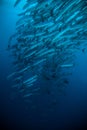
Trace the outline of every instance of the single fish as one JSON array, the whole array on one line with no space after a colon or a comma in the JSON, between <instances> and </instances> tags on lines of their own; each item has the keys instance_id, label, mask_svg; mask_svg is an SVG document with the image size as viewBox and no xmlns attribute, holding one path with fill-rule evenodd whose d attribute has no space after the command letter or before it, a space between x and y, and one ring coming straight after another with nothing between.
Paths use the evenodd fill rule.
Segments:
<instances>
[{"instance_id":1,"label":"single fish","mask_svg":"<svg viewBox=\"0 0 87 130\"><path fill-rule=\"evenodd\" d=\"M15 4L14 5L15 8L22 0L16 0Z\"/></svg>"},{"instance_id":2,"label":"single fish","mask_svg":"<svg viewBox=\"0 0 87 130\"><path fill-rule=\"evenodd\" d=\"M73 64L64 64L59 66L63 68L66 67L64 68L69 67L73 67Z\"/></svg>"}]
</instances>

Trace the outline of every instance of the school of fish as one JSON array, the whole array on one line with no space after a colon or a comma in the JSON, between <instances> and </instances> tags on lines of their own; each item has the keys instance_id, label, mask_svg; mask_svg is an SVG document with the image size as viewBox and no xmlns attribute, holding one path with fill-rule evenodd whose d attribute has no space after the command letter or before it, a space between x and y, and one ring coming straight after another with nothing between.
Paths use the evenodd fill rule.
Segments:
<instances>
[{"instance_id":1,"label":"school of fish","mask_svg":"<svg viewBox=\"0 0 87 130\"><path fill-rule=\"evenodd\" d=\"M14 60L13 62L14 72L13 72L7 77L8 79L12 78L13 80L13 86L11 87L16 87L22 93L24 97L29 97L40 90L42 86L37 87L37 82L39 82L42 80L53 83L53 86L61 87L67 84L68 84L68 80L66 79L67 75L71 75L72 69L75 63L74 61L77 50L87 45L87 3L82 0L49 0L26 0L26 2L24 6L23 5L23 10L19 15L18 13L19 19L16 24L16 33L11 36L9 40L8 47L8 51L10 51L12 56ZM14 7L16 7L23 0L16 0Z\"/></svg>"}]
</instances>

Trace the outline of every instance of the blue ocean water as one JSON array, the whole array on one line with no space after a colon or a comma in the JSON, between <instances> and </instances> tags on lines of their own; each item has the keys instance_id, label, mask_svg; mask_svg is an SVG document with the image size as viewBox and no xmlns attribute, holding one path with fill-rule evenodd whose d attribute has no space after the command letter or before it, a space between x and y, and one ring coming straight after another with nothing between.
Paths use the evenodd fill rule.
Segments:
<instances>
[{"instance_id":1,"label":"blue ocean water","mask_svg":"<svg viewBox=\"0 0 87 130\"><path fill-rule=\"evenodd\" d=\"M21 10L21 6L23 5L20 5L16 8L13 7L14 0L13 2L9 1L10 2L6 1L2 2L0 6L0 104L0 122L1 130L5 129L8 130L22 130L20 129L27 130L44 130L51 130L49 129L56 130L86 130L87 128L87 124L86 126L87 120L87 46L85 46L85 52L81 51L81 50L76 52L75 61L76 65L72 70L72 75L69 76L69 83L62 93L61 91L59 95L56 89L52 89L54 87L53 85L52 87L50 83L44 83L44 81L41 81L41 87L43 88L41 94L36 95L31 97L30 98L25 100L19 93L17 89L14 89L10 86L12 86L12 78L11 80L7 80L7 76L13 71L12 64L12 60L13 60L8 51L6 51L8 44L9 37L15 32L15 25L18 18L17 14L22 11ZM48 91L48 86L53 90ZM52 91L53 95L50 94Z\"/></svg>"}]
</instances>

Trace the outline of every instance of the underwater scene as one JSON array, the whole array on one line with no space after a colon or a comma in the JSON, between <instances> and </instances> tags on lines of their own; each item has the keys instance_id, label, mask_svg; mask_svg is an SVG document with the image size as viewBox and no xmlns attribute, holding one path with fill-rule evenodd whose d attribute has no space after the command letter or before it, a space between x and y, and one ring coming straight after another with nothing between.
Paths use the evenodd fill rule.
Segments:
<instances>
[{"instance_id":1,"label":"underwater scene","mask_svg":"<svg viewBox=\"0 0 87 130\"><path fill-rule=\"evenodd\" d=\"M87 130L87 0L0 0L0 130Z\"/></svg>"}]
</instances>

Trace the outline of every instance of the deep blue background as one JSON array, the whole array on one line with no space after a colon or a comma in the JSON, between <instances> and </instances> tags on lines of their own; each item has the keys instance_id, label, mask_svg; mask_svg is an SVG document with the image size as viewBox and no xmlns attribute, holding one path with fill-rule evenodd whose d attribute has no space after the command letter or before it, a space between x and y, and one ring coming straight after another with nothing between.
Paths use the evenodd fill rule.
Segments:
<instances>
[{"instance_id":1,"label":"deep blue background","mask_svg":"<svg viewBox=\"0 0 87 130\"><path fill-rule=\"evenodd\" d=\"M79 51L77 52L77 56L75 57L76 65L73 69L72 72L72 76L70 76L70 82L65 91L65 93L60 96L55 95L57 101L55 104L55 102L50 104L50 100L54 100L54 97L47 95L44 93L36 98L32 99L32 98L28 101L24 101L24 99L16 92L11 88L11 82L6 79L7 75L12 71L12 67L11 62L12 58L10 57L8 52L5 50L7 46L9 37L15 32L15 24L18 18L17 13L21 11L21 6L18 6L18 7L14 9L13 7L13 3L10 2L10 0L9 1L0 5L0 124L1 130L4 129L19 130L21 129L26 130L30 130L35 129L33 130L39 129L50 130L48 129L57 130L55 129L64 130L79 130L79 129L83 130L87 129L86 122L87 124L87 51L86 49L85 53ZM42 87L44 87L44 83L43 82ZM36 104L36 109L35 107Z\"/></svg>"}]
</instances>

